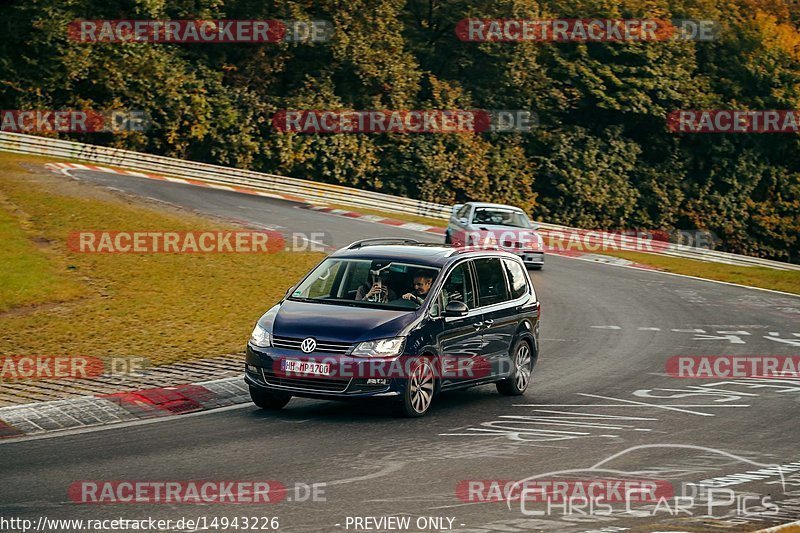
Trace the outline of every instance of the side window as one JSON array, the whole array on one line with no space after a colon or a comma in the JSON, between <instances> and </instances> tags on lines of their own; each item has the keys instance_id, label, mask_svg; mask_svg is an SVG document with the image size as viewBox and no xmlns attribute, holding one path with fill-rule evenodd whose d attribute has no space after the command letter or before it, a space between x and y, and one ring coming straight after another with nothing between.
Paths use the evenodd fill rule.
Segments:
<instances>
[{"instance_id":1,"label":"side window","mask_svg":"<svg viewBox=\"0 0 800 533\"><path fill-rule=\"evenodd\" d=\"M504 263L508 280L510 285L511 299L516 299L522 297L527 291L527 278L522 266L516 262L505 258L503 262Z\"/></svg>"},{"instance_id":2,"label":"side window","mask_svg":"<svg viewBox=\"0 0 800 533\"><path fill-rule=\"evenodd\" d=\"M490 258L488 259L476 259L474 262L477 274L478 295L479 303L481 307L498 303L509 300L507 283L503 271L503 264L500 258Z\"/></svg>"},{"instance_id":3,"label":"side window","mask_svg":"<svg viewBox=\"0 0 800 533\"><path fill-rule=\"evenodd\" d=\"M469 205L464 205L457 213L457 218L468 218L470 207Z\"/></svg>"},{"instance_id":4,"label":"side window","mask_svg":"<svg viewBox=\"0 0 800 533\"><path fill-rule=\"evenodd\" d=\"M442 305L445 306L451 301L462 301L470 308L475 308L475 301L471 273L468 262L464 262L453 269L444 284L441 292L442 298Z\"/></svg>"}]
</instances>

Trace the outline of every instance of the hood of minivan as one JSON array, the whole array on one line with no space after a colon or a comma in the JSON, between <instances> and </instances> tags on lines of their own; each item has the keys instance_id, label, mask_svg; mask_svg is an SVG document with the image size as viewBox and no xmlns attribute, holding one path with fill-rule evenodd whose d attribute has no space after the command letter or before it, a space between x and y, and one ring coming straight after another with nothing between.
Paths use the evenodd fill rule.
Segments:
<instances>
[{"instance_id":1,"label":"hood of minivan","mask_svg":"<svg viewBox=\"0 0 800 533\"><path fill-rule=\"evenodd\" d=\"M273 336L298 338L313 337L318 340L351 343L397 336L418 317L414 310L391 310L319 303L298 302L287 299L281 304L273 323Z\"/></svg>"}]
</instances>

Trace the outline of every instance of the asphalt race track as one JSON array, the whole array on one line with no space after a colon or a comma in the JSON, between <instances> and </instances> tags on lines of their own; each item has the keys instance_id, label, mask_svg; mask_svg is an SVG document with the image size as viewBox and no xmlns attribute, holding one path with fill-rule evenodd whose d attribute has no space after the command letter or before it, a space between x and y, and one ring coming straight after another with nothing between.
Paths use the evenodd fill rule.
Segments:
<instances>
[{"instance_id":1,"label":"asphalt race track","mask_svg":"<svg viewBox=\"0 0 800 533\"><path fill-rule=\"evenodd\" d=\"M603 264L550 256L543 271L531 273L542 304L541 356L526 396L515 398L500 397L492 386L441 396L424 419L393 418L382 404L353 404L294 399L280 414L265 413L250 405L137 424L0 444L0 515L27 518L85 518L278 517L280 532L399 531L380 522L355 522L355 518L410 517L409 531L426 530L477 532L553 531L751 531L800 519L800 462L795 474L790 463L800 461L800 379L678 379L665 373L666 360L677 355L800 355L800 297ZM326 232L325 243L337 247L361 238L403 235L433 242L432 235L314 212L284 201L132 177L84 171L75 174L82 179L206 213L286 231ZM667 480L677 495L687 495L682 513L669 503L628 509L621 501L605 514L560 504L551 508L521 501L465 501L456 490L470 480L608 479L610 469L627 478ZM290 488L286 501L267 505L75 504L68 497L69 486L77 480L276 480ZM727 485L728 492L692 492L702 480L721 479L716 486ZM732 477L782 464L783 482L777 473ZM319 484L317 498L306 498L305 485Z\"/></svg>"}]
</instances>

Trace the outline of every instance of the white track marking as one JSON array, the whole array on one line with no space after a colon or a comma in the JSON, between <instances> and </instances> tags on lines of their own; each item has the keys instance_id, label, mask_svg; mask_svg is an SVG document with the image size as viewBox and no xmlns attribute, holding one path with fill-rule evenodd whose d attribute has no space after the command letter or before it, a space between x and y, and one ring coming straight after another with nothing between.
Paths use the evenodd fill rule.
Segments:
<instances>
[{"instance_id":1,"label":"white track marking","mask_svg":"<svg viewBox=\"0 0 800 533\"><path fill-rule=\"evenodd\" d=\"M686 407L712 407L716 408L725 407L749 407L749 405L668 405L653 404L649 403L604 396L585 393L578 393L578 395L595 398L616 401L638 406L643 407L648 407L668 410L701 416L715 416L714 414L697 411L693 411L685 408Z\"/></svg>"},{"instance_id":2,"label":"white track marking","mask_svg":"<svg viewBox=\"0 0 800 533\"><path fill-rule=\"evenodd\" d=\"M48 439L81 434L98 432L165 422L175 422L177 418L183 419L215 413L219 413L232 410L247 408L257 409L249 402L241 404L203 411L170 416L164 416L153 418L112 424L108 425L83 428L71 430L58 431L46 434L21 437L13 437L5 439L0 439L0 446L35 440Z\"/></svg>"}]
</instances>

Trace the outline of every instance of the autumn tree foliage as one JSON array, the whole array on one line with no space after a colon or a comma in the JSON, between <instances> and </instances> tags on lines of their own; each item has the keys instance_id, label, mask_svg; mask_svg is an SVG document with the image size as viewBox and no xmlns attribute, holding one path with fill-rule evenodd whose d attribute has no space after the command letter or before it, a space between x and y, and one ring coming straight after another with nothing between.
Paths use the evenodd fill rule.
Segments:
<instances>
[{"instance_id":1,"label":"autumn tree foliage","mask_svg":"<svg viewBox=\"0 0 800 533\"><path fill-rule=\"evenodd\" d=\"M800 6L780 0L409 0L178 0L5 0L0 3L0 109L142 109L153 119L149 131L114 134L62 134L77 140L336 183L442 203L487 200L519 205L538 219L589 228L707 229L717 234L724 250L800 262L800 137L796 134L695 134L670 132L665 125L668 112L681 109L800 109ZM275 112L287 109L527 109L538 115L538 125L528 133L434 134L307 134L275 132L270 121ZM214 44L80 43L67 38L67 23L79 19L317 19L330 21L336 30L330 41L310 43ZM456 23L465 18L637 18L714 20L720 29L714 41L546 43L463 42L455 34Z\"/></svg>"}]
</instances>

